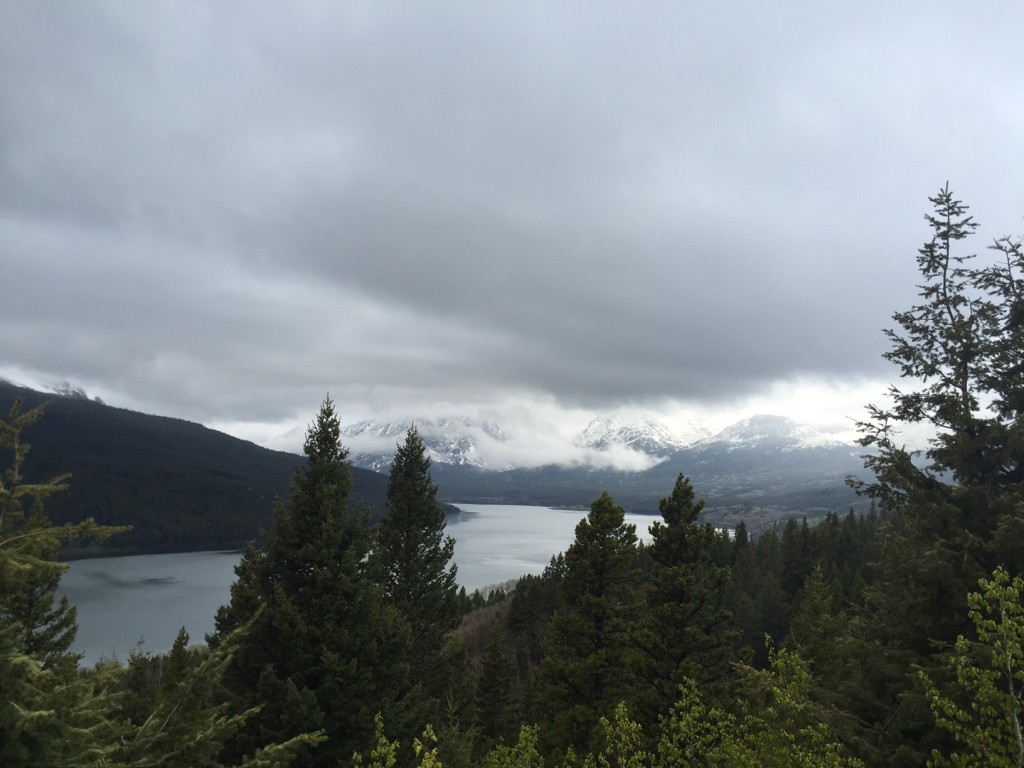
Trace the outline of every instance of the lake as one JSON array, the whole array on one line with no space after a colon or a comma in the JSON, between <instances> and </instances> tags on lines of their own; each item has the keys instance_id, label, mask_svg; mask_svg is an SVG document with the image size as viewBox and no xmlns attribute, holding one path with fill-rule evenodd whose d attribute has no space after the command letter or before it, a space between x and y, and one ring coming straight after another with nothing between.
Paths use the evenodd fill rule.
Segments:
<instances>
[{"instance_id":1,"label":"lake","mask_svg":"<svg viewBox=\"0 0 1024 768\"><path fill-rule=\"evenodd\" d=\"M91 664L103 657L125 659L141 640L143 650L156 653L168 650L183 625L194 642L202 642L205 634L213 630L215 610L228 601L240 552L192 552L186 553L99 558L72 562L61 583L61 590L78 609L79 630L73 650L84 654L83 664ZM458 504L461 514L447 517L447 532L455 541L454 561L458 566L458 583L471 591L544 570L553 555L565 551L574 539L575 526L587 513L533 506ZM650 539L646 530L655 517L627 514L627 522L634 523L641 538Z\"/></svg>"}]
</instances>

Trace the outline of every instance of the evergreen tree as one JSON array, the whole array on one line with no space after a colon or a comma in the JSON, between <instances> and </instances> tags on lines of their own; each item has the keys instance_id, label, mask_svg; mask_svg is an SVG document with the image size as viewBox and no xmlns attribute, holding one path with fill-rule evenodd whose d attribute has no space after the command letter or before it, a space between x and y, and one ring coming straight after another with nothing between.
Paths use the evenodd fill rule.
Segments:
<instances>
[{"instance_id":1,"label":"evergreen tree","mask_svg":"<svg viewBox=\"0 0 1024 768\"><path fill-rule=\"evenodd\" d=\"M721 679L728 670L737 633L730 627L730 615L724 606L730 578L729 568L714 563L714 548L719 535L711 525L696 522L704 506L703 500L695 501L694 490L687 478L680 473L669 497L661 500L659 507L662 519L650 525L652 543L645 549L653 562L652 584L647 596L643 645L647 658L645 677L649 683L651 715L666 712L678 695L678 687L686 677L704 686Z\"/></svg>"},{"instance_id":2,"label":"evergreen tree","mask_svg":"<svg viewBox=\"0 0 1024 768\"><path fill-rule=\"evenodd\" d=\"M592 747L600 715L610 716L619 702L635 700L638 661L633 628L640 608L635 526L624 523L624 510L605 492L592 505L589 515L577 525L575 539L564 556L565 570L561 583L563 611L554 617L544 642L544 655L532 694L534 718L542 724L541 739L546 755L558 759L569 746L581 751Z\"/></svg>"},{"instance_id":3,"label":"evergreen tree","mask_svg":"<svg viewBox=\"0 0 1024 768\"><path fill-rule=\"evenodd\" d=\"M284 741L300 733L322 729L328 738L303 764L332 767L371 740L375 713L391 714L409 683L409 627L362 571L371 544L367 517L350 514L346 502L352 484L346 452L340 442L340 423L329 398L324 401L305 441L306 466L295 469L290 498L276 509L273 527L265 536L262 548L248 547L236 569L237 579L231 590L231 602L217 613L215 634L208 638L214 650L238 629L245 628L226 674L226 682L242 707L261 707L240 731L228 754L243 754L268 739Z\"/></svg>"},{"instance_id":4,"label":"evergreen tree","mask_svg":"<svg viewBox=\"0 0 1024 768\"><path fill-rule=\"evenodd\" d=\"M382 590L385 598L408 622L412 630L409 656L417 661L417 678L421 691L409 698L410 716L420 720L419 726L428 722L439 725L444 712L440 707L465 687L467 670L454 656L445 653L445 644L450 634L458 625L461 616L456 579L457 567L451 563L455 540L445 535L445 511L436 498L438 488L432 481L426 448L415 427L410 427L403 445L397 446L387 490L388 514L374 529L373 548L369 560L369 571ZM462 701L459 710L469 703Z\"/></svg>"},{"instance_id":5,"label":"evergreen tree","mask_svg":"<svg viewBox=\"0 0 1024 768\"><path fill-rule=\"evenodd\" d=\"M749 584L755 624L760 629L757 637L752 638L751 650L758 666L768 662L764 641L765 634L780 642L788 629L793 605L782 586L783 558L781 543L775 529L764 532L754 540L755 577Z\"/></svg>"},{"instance_id":6,"label":"evergreen tree","mask_svg":"<svg viewBox=\"0 0 1024 768\"><path fill-rule=\"evenodd\" d=\"M510 746L520 727L521 704L516 661L509 638L500 617L496 617L491 627L491 635L482 657L480 678L477 689L477 722L481 735L489 747L502 742Z\"/></svg>"},{"instance_id":7,"label":"evergreen tree","mask_svg":"<svg viewBox=\"0 0 1024 768\"><path fill-rule=\"evenodd\" d=\"M134 656L127 670L120 673L118 682L124 693L118 697L117 713L133 723L117 740L112 763L125 768L147 768L158 765L162 768L221 768L226 765L221 756L225 745L253 714L254 710L235 712L223 696L222 684L223 674L239 637L229 638L212 653L204 648L188 648L189 635L182 628L168 654L155 657L139 654ZM321 733L302 733L284 743L263 745L239 761L241 766L285 768L297 755L324 740ZM150 682L147 700L139 702L136 686L141 678Z\"/></svg>"},{"instance_id":8,"label":"evergreen tree","mask_svg":"<svg viewBox=\"0 0 1024 768\"><path fill-rule=\"evenodd\" d=\"M520 678L524 682L539 665L543 657L543 643L552 619L561 608L561 583L565 570L564 554L555 555L540 576L529 574L520 579L513 590L508 619L508 627L513 641Z\"/></svg>"},{"instance_id":9,"label":"evergreen tree","mask_svg":"<svg viewBox=\"0 0 1024 768\"><path fill-rule=\"evenodd\" d=\"M758 571L754 546L750 538L745 522L741 520L733 531L732 552L730 567L731 580L726 593L726 606L732 617L732 625L738 636L738 645L745 650L748 660L757 645L763 643L764 632L753 600L758 582Z\"/></svg>"},{"instance_id":10,"label":"evergreen tree","mask_svg":"<svg viewBox=\"0 0 1024 768\"><path fill-rule=\"evenodd\" d=\"M370 567L388 599L410 620L419 650L436 649L442 636L457 626L459 617L456 576L458 567L451 563L454 551L454 539L445 535L445 511L436 498L438 488L432 481L426 448L414 425L408 430L404 444L398 446L392 465L388 488L388 516L376 527Z\"/></svg>"},{"instance_id":11,"label":"evergreen tree","mask_svg":"<svg viewBox=\"0 0 1024 768\"><path fill-rule=\"evenodd\" d=\"M17 400L5 420L0 420L0 456L10 455L10 465L0 480L0 692L0 764L12 766L57 765L98 765L108 760L119 734L105 678L81 679L78 674L79 656L70 650L77 627L74 612L66 598L56 599L56 591L66 566L57 561L61 544L84 535L103 538L121 529L100 528L92 521L54 528L43 515L44 499L66 487L67 475L43 482L27 482L23 468L30 446L22 440L22 431L42 417L44 406L23 412Z\"/></svg>"},{"instance_id":12,"label":"evergreen tree","mask_svg":"<svg viewBox=\"0 0 1024 768\"><path fill-rule=\"evenodd\" d=\"M868 407L870 419L862 424L862 444L873 449L864 462L876 478L855 485L881 502L888 513L900 513L928 550L937 547L949 553L949 562L964 561L964 588L955 602L963 605L963 597L980 576L993 570L996 555L1022 560L1024 550L1016 534L1024 523L1024 421L1020 418L1024 407L1024 253L1020 242L1005 238L993 243L998 259L984 268L972 266L974 256L956 254L957 243L971 235L977 226L965 205L954 197L947 186L931 199L934 211L926 216L933 237L919 250L918 263L923 282L920 287L921 304L893 316L900 328L885 331L893 347L884 356L897 365L909 388L890 387L891 408ZM917 461L898 441L897 427L907 424L928 426L933 432L923 461Z\"/></svg>"},{"instance_id":13,"label":"evergreen tree","mask_svg":"<svg viewBox=\"0 0 1024 768\"><path fill-rule=\"evenodd\" d=\"M930 199L933 209L925 217L932 235L917 253L921 280L918 305L893 316L898 328L884 331L892 344L885 357L897 365L906 385L889 387L890 407L869 406L860 442L871 450L864 463L874 476L851 484L877 501L887 521L874 582L865 592L865 610L851 622L851 651L862 663L870 657L865 690L858 698L868 708L853 713L865 722L876 724L873 739L880 753L901 764L897 750L906 755L906 764L920 764L937 734L914 665L934 673L941 667L939 655L950 650L957 634L971 634L964 597L975 583L1001 563L1024 565L1024 423L1020 417L1024 404L1024 255L1020 242L1005 238L992 244L997 258L987 266L975 266L975 256L957 252L978 225L946 186ZM900 442L899 429L907 424L927 428L933 433L923 455L915 455Z\"/></svg>"},{"instance_id":14,"label":"evergreen tree","mask_svg":"<svg viewBox=\"0 0 1024 768\"><path fill-rule=\"evenodd\" d=\"M790 603L794 602L814 564L810 529L805 516L798 524L796 518L789 518L784 526L780 544L782 563L781 583Z\"/></svg>"}]
</instances>

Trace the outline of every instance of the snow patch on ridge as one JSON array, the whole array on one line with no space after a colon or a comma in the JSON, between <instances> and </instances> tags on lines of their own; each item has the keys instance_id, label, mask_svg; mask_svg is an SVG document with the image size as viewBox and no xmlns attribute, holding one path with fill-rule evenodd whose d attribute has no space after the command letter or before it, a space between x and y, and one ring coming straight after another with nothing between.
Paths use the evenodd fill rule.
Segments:
<instances>
[{"instance_id":1,"label":"snow patch on ridge","mask_svg":"<svg viewBox=\"0 0 1024 768\"><path fill-rule=\"evenodd\" d=\"M680 450L686 446L686 442L665 425L649 419L638 423L623 423L611 418L602 416L593 419L584 430L577 434L573 442L576 447L604 451L616 447L623 447L653 456L662 456Z\"/></svg>"},{"instance_id":2,"label":"snow patch on ridge","mask_svg":"<svg viewBox=\"0 0 1024 768\"><path fill-rule=\"evenodd\" d=\"M432 463L488 467L479 447L507 442L510 438L499 425L462 418L439 418L441 419L400 420L380 423L366 421L342 427L341 434L344 443L349 449L354 465L378 471L388 471L397 445L403 441L410 427L415 426L423 441Z\"/></svg>"},{"instance_id":3,"label":"snow patch on ridge","mask_svg":"<svg viewBox=\"0 0 1024 768\"><path fill-rule=\"evenodd\" d=\"M758 414L730 425L717 434L699 441L695 446L726 445L737 447L759 443L769 443L780 444L787 450L843 446L847 443L828 436L808 426L781 415Z\"/></svg>"}]
</instances>

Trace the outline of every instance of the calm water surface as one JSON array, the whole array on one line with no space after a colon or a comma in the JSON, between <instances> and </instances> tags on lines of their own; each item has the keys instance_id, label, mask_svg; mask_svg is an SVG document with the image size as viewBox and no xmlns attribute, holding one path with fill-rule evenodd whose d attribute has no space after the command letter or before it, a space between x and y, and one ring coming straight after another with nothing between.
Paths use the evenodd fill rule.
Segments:
<instances>
[{"instance_id":1,"label":"calm water surface","mask_svg":"<svg viewBox=\"0 0 1024 768\"><path fill-rule=\"evenodd\" d=\"M159 653L168 649L183 625L194 642L201 642L205 634L213 630L215 610L227 602L240 552L197 552L189 553L101 558L73 562L60 587L78 609L79 630L74 649L85 654L84 663L91 664L103 657L124 659L141 640L143 650ZM462 515L447 517L447 533L455 539L455 561L458 566L458 582L469 591L542 571L553 555L564 550L573 542L575 526L586 512L557 510L534 506L458 504ZM647 528L654 518L629 514L627 522L636 523L638 535L647 539Z\"/></svg>"}]
</instances>

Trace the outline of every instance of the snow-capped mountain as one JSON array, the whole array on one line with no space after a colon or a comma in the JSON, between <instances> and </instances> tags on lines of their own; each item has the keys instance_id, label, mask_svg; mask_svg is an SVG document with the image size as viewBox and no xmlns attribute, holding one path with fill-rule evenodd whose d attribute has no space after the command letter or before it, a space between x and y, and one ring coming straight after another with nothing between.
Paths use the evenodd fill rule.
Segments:
<instances>
[{"instance_id":1,"label":"snow-capped mountain","mask_svg":"<svg viewBox=\"0 0 1024 768\"><path fill-rule=\"evenodd\" d=\"M355 465L387 474L396 448L413 422L424 441L433 464L433 476L448 501L585 507L604 490L615 489L615 500L633 511L657 512L657 501L671 491L678 473L686 474L718 520L766 523L793 514L817 515L861 502L846 485L847 475L862 473L862 448L784 416L756 415L731 424L714 435L692 424L685 435L654 419L634 419L600 416L575 435L556 432L511 438L500 426L467 418L399 420L352 424L341 429L343 440ZM549 454L567 457L565 461L517 462L515 457L531 459L530 450L516 444L525 440L529 445L542 444Z\"/></svg>"},{"instance_id":2,"label":"snow-capped mountain","mask_svg":"<svg viewBox=\"0 0 1024 768\"><path fill-rule=\"evenodd\" d=\"M657 513L659 500L669 494L679 473L689 478L700 497L705 498L708 517L729 525L742 519L755 526L794 515L820 516L827 512L867 504L846 485L847 476L863 474L862 449L785 417L759 415L734 423L717 434L688 442L670 429L652 423L620 423L608 417L593 420L575 439L564 455L582 457L574 461L512 467L500 471L482 472L475 467L440 465L434 478L450 499L472 503L524 503L585 508L605 490L612 489L616 501L631 511Z\"/></svg>"},{"instance_id":3,"label":"snow-capped mountain","mask_svg":"<svg viewBox=\"0 0 1024 768\"><path fill-rule=\"evenodd\" d=\"M681 435L663 423L652 419L629 421L603 416L594 418L565 445L566 466L605 468L641 471L682 452L713 452L747 450L786 452L836 448L849 445L784 416L756 415L730 425L714 436L698 424L689 424L686 436ZM355 466L388 473L397 445L404 441L408 427L414 423L423 440L433 464L500 471L526 466L507 462L510 436L497 424L453 417L449 418L358 422L341 428L342 439Z\"/></svg>"},{"instance_id":4,"label":"snow-capped mountain","mask_svg":"<svg viewBox=\"0 0 1024 768\"><path fill-rule=\"evenodd\" d=\"M785 450L793 450L843 446L843 442L832 438L804 424L799 423L787 417L778 415L758 414L730 425L717 434L698 441L691 447L698 448L725 445L729 447L749 447L755 445L769 446Z\"/></svg>"},{"instance_id":5,"label":"snow-capped mountain","mask_svg":"<svg viewBox=\"0 0 1024 768\"><path fill-rule=\"evenodd\" d=\"M650 420L634 423L624 423L608 417L597 417L592 420L583 431L577 434L573 442L576 447L600 451L606 451L619 446L654 456L663 456L682 449L687 445L688 441L679 436L664 424Z\"/></svg>"},{"instance_id":6,"label":"snow-capped mountain","mask_svg":"<svg viewBox=\"0 0 1024 768\"><path fill-rule=\"evenodd\" d=\"M342 427L341 433L344 444L350 449L350 458L355 466L385 472L389 470L397 444L403 442L410 426L414 424L422 439L432 463L461 466L486 467L486 462L479 450L480 444L490 442L504 443L510 439L499 425L492 423L481 423L470 419L444 418L440 419L422 419L406 421L372 422L366 421Z\"/></svg>"}]
</instances>

